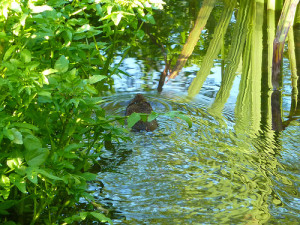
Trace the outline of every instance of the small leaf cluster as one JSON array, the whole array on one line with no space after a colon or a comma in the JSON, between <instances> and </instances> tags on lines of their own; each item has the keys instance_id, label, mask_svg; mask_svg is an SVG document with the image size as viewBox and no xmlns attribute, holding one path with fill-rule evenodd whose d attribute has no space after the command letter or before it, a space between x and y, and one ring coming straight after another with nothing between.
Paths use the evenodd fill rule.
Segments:
<instances>
[{"instance_id":1,"label":"small leaf cluster","mask_svg":"<svg viewBox=\"0 0 300 225\"><path fill-rule=\"evenodd\" d=\"M137 122L141 120L144 122L150 122L154 120L158 117L162 115L169 116L167 117L174 118L178 118L186 122L187 123L189 128L193 127L192 126L192 122L189 116L180 111L170 111L166 113L158 113L153 111L149 114L141 113L133 113L129 116L127 120L128 126L130 128L134 126Z\"/></svg>"},{"instance_id":2,"label":"small leaf cluster","mask_svg":"<svg viewBox=\"0 0 300 225\"><path fill-rule=\"evenodd\" d=\"M80 1L52 0L48 1L32 1L6 0L0 4L0 196L0 223L37 224L53 224L61 222L70 223L90 218L103 222L112 222L99 212L79 212L74 215L67 215L68 208L73 207L83 198L90 203L94 198L87 190L88 182L96 179L96 174L90 173L89 170L101 153L105 141L109 142L126 139L125 130L115 124L124 124L124 118L109 116L100 106L102 99L100 95L111 89L112 82L111 75L119 70L112 66L117 49L122 51L128 47L123 35L142 38L141 32L137 28L139 21L154 22L151 14L154 7L161 7L162 2L149 0L107 1L88 0Z\"/></svg>"}]
</instances>

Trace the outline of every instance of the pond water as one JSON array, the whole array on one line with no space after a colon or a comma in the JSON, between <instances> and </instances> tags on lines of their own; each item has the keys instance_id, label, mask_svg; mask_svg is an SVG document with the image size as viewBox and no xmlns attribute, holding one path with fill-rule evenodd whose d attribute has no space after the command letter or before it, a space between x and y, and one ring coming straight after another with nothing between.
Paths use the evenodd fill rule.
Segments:
<instances>
[{"instance_id":1,"label":"pond water","mask_svg":"<svg viewBox=\"0 0 300 225\"><path fill-rule=\"evenodd\" d=\"M179 110L190 116L193 121L193 127L189 129L185 122L164 117L158 117L159 128L153 132L133 132L129 134L133 141L132 143L122 144L114 151L105 151L102 157L108 163L105 171L99 174L99 179L105 184L100 195L96 195L100 202L105 204L112 212L115 224L259 224L267 221L271 224L296 224L299 219L300 202L299 195L299 121L295 121L285 130L277 134L271 131L265 132L261 129L256 135L246 126L235 131L236 121L234 115L233 102L226 107L221 118L216 118L207 112L209 108L210 99L201 93L193 102L188 102L173 88L160 95L152 92L143 92L156 112L166 112L170 110ZM107 107L114 112L124 113L126 105L136 92L119 93L107 99ZM95 190L96 186L90 186Z\"/></svg>"},{"instance_id":2,"label":"pond water","mask_svg":"<svg viewBox=\"0 0 300 225\"><path fill-rule=\"evenodd\" d=\"M188 87L199 69L202 57L199 52L199 64L192 63L182 70L177 78L165 84L163 92L159 94L156 90L160 74L163 69L164 63L162 59L148 60L141 56L127 57L120 68L132 76L114 77L116 94L106 97L106 103L102 106L110 113L116 115L124 115L126 106L136 93L143 93L156 112L181 111L192 119L194 125L190 129L185 121L162 116L158 118L159 128L152 132L129 132L132 143L115 143L115 150L104 150L101 159L103 171L99 173L99 180L104 184L103 188L96 183L90 186L91 191L98 190L94 197L110 211L109 215L115 224L159 224L163 225L176 224L299 224L300 216L299 173L299 149L300 143L299 132L300 122L299 117L291 121L284 130L274 131L270 123L266 123L269 109L255 109L250 113L240 114L238 100L240 92L241 74L236 76L229 97L220 113L211 107L221 86L222 63L217 59L199 94L192 99L188 98ZM284 61L284 71L282 109L283 120L287 120L291 105L290 71L288 61ZM260 118L253 116L257 110ZM181 1L187 4L195 1ZM147 68L147 77L144 69Z\"/></svg>"}]
</instances>

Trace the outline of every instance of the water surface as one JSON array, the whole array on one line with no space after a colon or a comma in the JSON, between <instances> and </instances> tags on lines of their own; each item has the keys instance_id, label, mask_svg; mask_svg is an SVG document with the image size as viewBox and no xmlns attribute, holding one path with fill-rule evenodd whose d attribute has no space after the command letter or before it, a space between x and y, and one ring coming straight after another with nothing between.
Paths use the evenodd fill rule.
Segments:
<instances>
[{"instance_id":1,"label":"water surface","mask_svg":"<svg viewBox=\"0 0 300 225\"><path fill-rule=\"evenodd\" d=\"M129 132L132 143L115 143L116 150L105 150L101 158L104 170L99 173L99 178L104 184L104 189L98 188L97 184L91 185L91 190L102 190L95 193L95 197L108 209L115 224L159 224L163 225L184 224L297 224L300 219L299 176L299 152L300 140L299 136L300 118L296 116L289 122L292 94L289 63L285 58L283 68L283 86L279 96L281 119L285 122L284 129L274 129L271 113L274 105L271 101L272 90L264 83L260 82L257 87L258 74L244 73L240 64L232 84L223 89L230 93L228 99L219 98L216 105L216 97L224 77L224 70L232 61L224 62L223 57L217 58L199 94L192 99L188 98L188 88L202 66L201 62L207 50L209 43L213 36L212 32L222 9L222 3L214 8L214 16L208 22L199 41L199 48L196 48L189 62L176 79L168 82L160 95L156 90L159 78L165 64L162 56L157 53L162 50L155 45L146 45L134 50L121 65L120 69L131 76L114 76L116 94L106 97L106 102L103 106L110 114L124 115L126 106L136 93L143 93L157 112L181 111L192 119L194 125L190 129L184 121L163 116L158 118L159 128L153 132ZM183 7L177 7L176 3L169 0L166 9L168 13L162 14L155 34L160 36L160 41L168 40L165 46L173 49L171 53L180 51L184 42L183 37L190 28L200 6L192 1L182 1ZM236 15L233 14L225 39L225 55L228 50ZM268 72L263 60L262 64L261 77ZM122 58L116 57L116 62ZM262 51L257 47L255 51ZM263 50L269 47L264 45Z\"/></svg>"}]
</instances>

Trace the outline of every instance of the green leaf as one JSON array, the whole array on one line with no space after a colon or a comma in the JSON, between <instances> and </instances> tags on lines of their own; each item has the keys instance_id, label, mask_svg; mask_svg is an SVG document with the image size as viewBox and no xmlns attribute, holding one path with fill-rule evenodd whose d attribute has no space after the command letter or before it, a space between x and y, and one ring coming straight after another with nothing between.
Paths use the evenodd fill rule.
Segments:
<instances>
[{"instance_id":1,"label":"green leaf","mask_svg":"<svg viewBox=\"0 0 300 225\"><path fill-rule=\"evenodd\" d=\"M4 128L3 131L3 135L5 136L12 141L17 144L23 144L23 140L22 135L16 128L12 128L10 129Z\"/></svg>"},{"instance_id":2,"label":"green leaf","mask_svg":"<svg viewBox=\"0 0 300 225\"><path fill-rule=\"evenodd\" d=\"M73 68L72 70L68 72L68 75L66 81L70 83L74 82L75 78L76 80L76 75L77 71L76 68Z\"/></svg>"},{"instance_id":3,"label":"green leaf","mask_svg":"<svg viewBox=\"0 0 300 225\"><path fill-rule=\"evenodd\" d=\"M139 30L136 32L136 36L141 40L142 40L145 34L143 30Z\"/></svg>"},{"instance_id":4,"label":"green leaf","mask_svg":"<svg viewBox=\"0 0 300 225\"><path fill-rule=\"evenodd\" d=\"M30 166L37 167L43 164L46 160L49 154L49 150L46 148L31 149L33 148L29 149L28 148L26 152L25 153L25 159L28 165Z\"/></svg>"},{"instance_id":5,"label":"green leaf","mask_svg":"<svg viewBox=\"0 0 300 225\"><path fill-rule=\"evenodd\" d=\"M28 63L31 61L31 52L29 50L25 49L24 48L21 52L21 58L23 62Z\"/></svg>"},{"instance_id":6,"label":"green leaf","mask_svg":"<svg viewBox=\"0 0 300 225\"><path fill-rule=\"evenodd\" d=\"M83 192L82 194L82 198L83 196L86 200L91 201L95 201L95 199L92 194L85 192Z\"/></svg>"},{"instance_id":7,"label":"green leaf","mask_svg":"<svg viewBox=\"0 0 300 225\"><path fill-rule=\"evenodd\" d=\"M0 183L1 187L6 187L4 186L9 187L10 185L10 179L8 177L3 174L1 176Z\"/></svg>"},{"instance_id":8,"label":"green leaf","mask_svg":"<svg viewBox=\"0 0 300 225\"><path fill-rule=\"evenodd\" d=\"M148 22L152 24L155 24L155 20L153 16L151 14L147 14L145 17Z\"/></svg>"},{"instance_id":9,"label":"green leaf","mask_svg":"<svg viewBox=\"0 0 300 225\"><path fill-rule=\"evenodd\" d=\"M49 68L51 69L47 69L42 72L43 75L47 75L58 72L56 69L55 69Z\"/></svg>"},{"instance_id":10,"label":"green leaf","mask_svg":"<svg viewBox=\"0 0 300 225\"><path fill-rule=\"evenodd\" d=\"M159 114L153 111L152 111L150 115L148 117L147 121L150 122L155 119L159 116Z\"/></svg>"},{"instance_id":11,"label":"green leaf","mask_svg":"<svg viewBox=\"0 0 300 225\"><path fill-rule=\"evenodd\" d=\"M15 158L7 160L7 163L6 163L9 168L14 169L20 167L22 163L22 160L19 158Z\"/></svg>"},{"instance_id":12,"label":"green leaf","mask_svg":"<svg viewBox=\"0 0 300 225\"><path fill-rule=\"evenodd\" d=\"M16 48L18 46L14 45L10 47L6 52L3 58L3 61L5 61L9 58Z\"/></svg>"},{"instance_id":13,"label":"green leaf","mask_svg":"<svg viewBox=\"0 0 300 225\"><path fill-rule=\"evenodd\" d=\"M80 221L85 220L88 214L88 212L80 212L80 214L78 215L74 215L70 217L65 218L64 220L67 224L71 224L76 221Z\"/></svg>"},{"instance_id":14,"label":"green leaf","mask_svg":"<svg viewBox=\"0 0 300 225\"><path fill-rule=\"evenodd\" d=\"M97 221L104 222L109 222L109 224L113 224L112 220L106 217L104 214L95 212L91 212L90 214L97 219L99 220Z\"/></svg>"},{"instance_id":15,"label":"green leaf","mask_svg":"<svg viewBox=\"0 0 300 225\"><path fill-rule=\"evenodd\" d=\"M177 117L187 122L190 129L192 126L192 122L190 118L186 115L179 111L171 111L165 114L165 115L175 118L173 117Z\"/></svg>"},{"instance_id":16,"label":"green leaf","mask_svg":"<svg viewBox=\"0 0 300 225\"><path fill-rule=\"evenodd\" d=\"M34 4L30 4L29 6L32 11L32 13L41 13L45 11L53 11L53 8L47 5L35 6Z\"/></svg>"},{"instance_id":17,"label":"green leaf","mask_svg":"<svg viewBox=\"0 0 300 225\"><path fill-rule=\"evenodd\" d=\"M94 29L92 25L91 27L89 24L85 24L81 26L81 27L76 30L76 33L83 33Z\"/></svg>"},{"instance_id":18,"label":"green leaf","mask_svg":"<svg viewBox=\"0 0 300 225\"><path fill-rule=\"evenodd\" d=\"M4 128L3 131L3 135L12 141L14 139L14 135L12 130L10 129Z\"/></svg>"},{"instance_id":19,"label":"green leaf","mask_svg":"<svg viewBox=\"0 0 300 225\"><path fill-rule=\"evenodd\" d=\"M13 173L9 176L11 183L12 183L23 193L27 193L26 188L26 183L24 179L19 175L14 173Z\"/></svg>"},{"instance_id":20,"label":"green leaf","mask_svg":"<svg viewBox=\"0 0 300 225\"><path fill-rule=\"evenodd\" d=\"M25 137L24 142L25 147L27 150L31 150L38 149L42 148L42 145L39 139L36 137L32 135L29 135Z\"/></svg>"},{"instance_id":21,"label":"green leaf","mask_svg":"<svg viewBox=\"0 0 300 225\"><path fill-rule=\"evenodd\" d=\"M86 173L83 173L82 172L81 177L86 178L84 179L88 181L92 181L96 180L97 176L97 174L90 173L88 172L84 172Z\"/></svg>"},{"instance_id":22,"label":"green leaf","mask_svg":"<svg viewBox=\"0 0 300 225\"><path fill-rule=\"evenodd\" d=\"M136 113L132 113L128 118L127 121L129 129L130 128L134 126L140 119L141 121L141 117L140 114Z\"/></svg>"},{"instance_id":23,"label":"green leaf","mask_svg":"<svg viewBox=\"0 0 300 225\"><path fill-rule=\"evenodd\" d=\"M92 94L97 94L98 92L96 88L90 85L86 85L85 87L88 92Z\"/></svg>"},{"instance_id":24,"label":"green leaf","mask_svg":"<svg viewBox=\"0 0 300 225\"><path fill-rule=\"evenodd\" d=\"M73 150L77 150L83 147L84 146L86 145L82 143L78 144L79 143L73 143L68 145L64 148L65 153L66 152L69 152Z\"/></svg>"},{"instance_id":25,"label":"green leaf","mask_svg":"<svg viewBox=\"0 0 300 225\"><path fill-rule=\"evenodd\" d=\"M19 13L23 11L22 10L20 6L17 2L16 3L15 1L11 3L11 8L10 6L11 10L12 10Z\"/></svg>"},{"instance_id":26,"label":"green leaf","mask_svg":"<svg viewBox=\"0 0 300 225\"><path fill-rule=\"evenodd\" d=\"M38 182L38 178L37 176L38 174L33 167L27 167L26 170L26 176L28 180L35 184L39 183Z\"/></svg>"},{"instance_id":27,"label":"green leaf","mask_svg":"<svg viewBox=\"0 0 300 225\"><path fill-rule=\"evenodd\" d=\"M111 16L111 18L115 25L117 26L120 22L122 18L123 17L122 12L114 12Z\"/></svg>"},{"instance_id":28,"label":"green leaf","mask_svg":"<svg viewBox=\"0 0 300 225\"><path fill-rule=\"evenodd\" d=\"M42 169L36 169L36 172L43 175L48 178L52 179L53 180L63 180L61 178L54 175Z\"/></svg>"},{"instance_id":29,"label":"green leaf","mask_svg":"<svg viewBox=\"0 0 300 225\"><path fill-rule=\"evenodd\" d=\"M16 144L23 144L22 134L15 128L10 129L12 130L14 137L13 142Z\"/></svg>"},{"instance_id":30,"label":"green leaf","mask_svg":"<svg viewBox=\"0 0 300 225\"><path fill-rule=\"evenodd\" d=\"M11 188L11 183L9 177L6 176L2 174L0 178L0 195L3 199L7 199L9 197Z\"/></svg>"},{"instance_id":31,"label":"green leaf","mask_svg":"<svg viewBox=\"0 0 300 225\"><path fill-rule=\"evenodd\" d=\"M64 73L64 72L68 71L69 64L69 60L67 59L66 58L63 54L55 63L54 68L56 70L59 72Z\"/></svg>"},{"instance_id":32,"label":"green leaf","mask_svg":"<svg viewBox=\"0 0 300 225\"><path fill-rule=\"evenodd\" d=\"M88 83L91 84L97 83L98 82L108 77L104 75L94 75L92 76L88 79Z\"/></svg>"},{"instance_id":33,"label":"green leaf","mask_svg":"<svg viewBox=\"0 0 300 225\"><path fill-rule=\"evenodd\" d=\"M50 99L52 98L51 93L51 92L46 91L45 91L38 92L38 95L41 96L46 97Z\"/></svg>"},{"instance_id":34,"label":"green leaf","mask_svg":"<svg viewBox=\"0 0 300 225\"><path fill-rule=\"evenodd\" d=\"M148 118L148 114L140 114L141 119L143 122L147 122Z\"/></svg>"},{"instance_id":35,"label":"green leaf","mask_svg":"<svg viewBox=\"0 0 300 225\"><path fill-rule=\"evenodd\" d=\"M74 170L75 168L73 164L65 160L61 162L61 164L63 167L64 168L65 168L69 169Z\"/></svg>"},{"instance_id":36,"label":"green leaf","mask_svg":"<svg viewBox=\"0 0 300 225\"><path fill-rule=\"evenodd\" d=\"M183 114L179 114L176 116L188 123L189 128L193 127L192 126L192 121L191 120L187 115Z\"/></svg>"},{"instance_id":37,"label":"green leaf","mask_svg":"<svg viewBox=\"0 0 300 225\"><path fill-rule=\"evenodd\" d=\"M31 124L23 122L24 123L16 122L14 123L12 123L11 126L12 127L24 128L29 129L34 131L38 131L39 129L39 128Z\"/></svg>"}]
</instances>

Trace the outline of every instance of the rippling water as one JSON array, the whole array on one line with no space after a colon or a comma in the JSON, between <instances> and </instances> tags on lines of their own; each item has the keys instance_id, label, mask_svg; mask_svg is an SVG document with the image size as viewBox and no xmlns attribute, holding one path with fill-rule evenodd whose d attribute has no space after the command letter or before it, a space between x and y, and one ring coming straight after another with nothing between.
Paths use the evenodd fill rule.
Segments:
<instances>
[{"instance_id":1,"label":"rippling water","mask_svg":"<svg viewBox=\"0 0 300 225\"><path fill-rule=\"evenodd\" d=\"M208 113L209 100L203 96L191 102L172 93L160 95L152 93L145 93L156 112L166 112L170 110L179 110L189 115L193 121L193 127L189 129L185 122L163 116L158 118L159 128L153 132L129 133L133 143L122 144L113 151L105 151L102 158L109 161L107 169L99 174L99 178L104 184L104 188L96 196L111 212L114 224L259 224L268 222L270 224L298 224L300 207L299 188L299 121L295 121L285 130L278 134L270 130L266 131L252 132L247 125L238 127L233 114L234 110L229 107L224 111L224 117L214 116ZM104 106L111 113L123 114L129 100L133 97L135 93L121 93L108 98ZM94 184L90 189L96 189L98 185Z\"/></svg>"}]
</instances>

